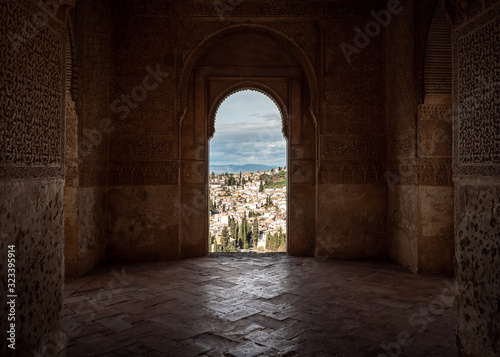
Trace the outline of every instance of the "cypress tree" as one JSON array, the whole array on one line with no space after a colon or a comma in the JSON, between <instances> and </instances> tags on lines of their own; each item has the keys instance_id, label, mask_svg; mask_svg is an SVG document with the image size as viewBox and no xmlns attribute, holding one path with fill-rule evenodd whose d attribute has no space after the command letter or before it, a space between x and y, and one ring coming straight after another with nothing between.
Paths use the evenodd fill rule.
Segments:
<instances>
[{"instance_id":1,"label":"cypress tree","mask_svg":"<svg viewBox=\"0 0 500 357\"><path fill-rule=\"evenodd\" d=\"M247 246L248 244L248 229L246 212L245 211L242 221L242 226L241 230L242 230L241 234L243 242L243 247Z\"/></svg>"},{"instance_id":2,"label":"cypress tree","mask_svg":"<svg viewBox=\"0 0 500 357\"><path fill-rule=\"evenodd\" d=\"M252 245L255 249L257 247L259 236L259 231L258 220L255 216L252 228Z\"/></svg>"},{"instance_id":3,"label":"cypress tree","mask_svg":"<svg viewBox=\"0 0 500 357\"><path fill-rule=\"evenodd\" d=\"M228 229L225 225L222 231L222 236L221 240L222 250L224 252L228 251L229 239Z\"/></svg>"},{"instance_id":4,"label":"cypress tree","mask_svg":"<svg viewBox=\"0 0 500 357\"><path fill-rule=\"evenodd\" d=\"M243 219L240 225L239 231L240 245L241 248L244 248L245 240L243 224Z\"/></svg>"}]
</instances>

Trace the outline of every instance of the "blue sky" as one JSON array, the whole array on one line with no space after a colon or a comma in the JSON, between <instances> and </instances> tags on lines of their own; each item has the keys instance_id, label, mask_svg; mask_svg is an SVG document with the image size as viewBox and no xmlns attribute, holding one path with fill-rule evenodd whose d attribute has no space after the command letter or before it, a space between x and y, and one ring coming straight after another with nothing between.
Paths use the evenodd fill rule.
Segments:
<instances>
[{"instance_id":1,"label":"blue sky","mask_svg":"<svg viewBox=\"0 0 500 357\"><path fill-rule=\"evenodd\" d=\"M278 108L270 98L261 93L254 91L245 90L231 95L220 106L216 116L215 129L215 135L210 141L210 165L216 165L233 164L237 165L252 164L259 164L286 167L286 141L282 134L281 116Z\"/></svg>"}]
</instances>

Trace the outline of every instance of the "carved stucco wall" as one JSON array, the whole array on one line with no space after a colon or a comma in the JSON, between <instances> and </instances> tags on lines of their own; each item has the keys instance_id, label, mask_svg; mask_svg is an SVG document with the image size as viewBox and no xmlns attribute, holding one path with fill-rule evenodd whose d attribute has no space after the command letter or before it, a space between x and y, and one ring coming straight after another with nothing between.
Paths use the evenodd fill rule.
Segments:
<instances>
[{"instance_id":1,"label":"carved stucco wall","mask_svg":"<svg viewBox=\"0 0 500 357\"><path fill-rule=\"evenodd\" d=\"M500 351L500 249L500 123L498 119L500 115L499 79L498 74L500 50L498 46L498 38L500 31L500 4L496 1L470 1L469 7L465 10L455 7L450 8L450 15L454 22L453 34L454 88L454 113L453 117L454 137L454 149L453 158L455 189L456 285L457 289L456 308L458 312L458 324L459 350L462 356L498 356Z\"/></svg>"},{"instance_id":2,"label":"carved stucco wall","mask_svg":"<svg viewBox=\"0 0 500 357\"><path fill-rule=\"evenodd\" d=\"M75 104L68 89L68 85L66 85L65 114L65 132L66 136L65 145L65 181L63 201L64 201L64 221L65 251L65 276L78 276L78 250L77 246L78 236L78 182L79 178L78 167L78 117L76 113Z\"/></svg>"},{"instance_id":3,"label":"carved stucco wall","mask_svg":"<svg viewBox=\"0 0 500 357\"><path fill-rule=\"evenodd\" d=\"M70 116L77 116L78 140L77 147L78 169L69 172L66 176L66 190L68 194L65 199L71 214L76 216L68 226L65 239L72 244L66 248L66 256L71 262L69 274L81 275L105 259L106 239L106 201L105 197L108 180L109 135L113 132L113 124L108 121L110 113L110 14L109 1L90 0L77 2L76 8L72 10L72 15L75 37L71 39L74 43L73 83L75 88L71 88L72 99L75 103L75 113L69 112ZM69 214L67 220L72 218Z\"/></svg>"},{"instance_id":4,"label":"carved stucco wall","mask_svg":"<svg viewBox=\"0 0 500 357\"><path fill-rule=\"evenodd\" d=\"M348 64L338 44L354 37L353 27L365 24L377 2L301 1L248 1L220 15L210 1L179 1L133 0L105 2L80 1L75 17L78 69L74 112L79 121L79 175L66 174L66 185L79 191L75 203L78 218L77 272L85 272L104 258L105 247L109 247L109 257L132 258L174 258L180 256L179 227L179 160L180 74L192 50L210 34L241 21L258 19L267 26L283 33L300 46L313 65L317 78L318 105L316 116L320 138L319 148L317 246L321 256L359 257L386 253L415 271L422 263L418 243L427 206L418 203L423 197L438 204L450 200L449 140L436 146L439 155L417 156L416 147L425 154L427 136L438 128L448 129L445 103L421 103L425 93L421 81L423 45L429 21L420 16L434 6L430 0L419 2L419 7L403 1L404 12L393 18L391 26ZM19 318L25 320L18 331L21 356L49 348L63 349L61 318L63 259L63 220L64 138L64 68L65 18L63 11L49 17L47 24L26 35L23 20L42 10L34 1L2 1L0 15L8 33L21 34L21 44L17 51L12 47L14 36L4 36L0 42L2 66L2 107L0 160L2 253L10 243L17 245L19 284ZM459 347L464 356L494 356L499 354L499 256L500 186L498 77L498 41L500 8L497 0L444 2L454 23L454 154L456 266ZM84 138L97 137L94 128L104 134L101 142L83 156ZM6 273L5 255L1 255L0 268L4 282ZM153 71L162 75L144 80ZM122 109L111 106L118 98ZM72 116L72 102L68 101L68 113ZM2 313L2 330L7 324Z\"/></svg>"},{"instance_id":5,"label":"carved stucco wall","mask_svg":"<svg viewBox=\"0 0 500 357\"><path fill-rule=\"evenodd\" d=\"M308 90L315 92L315 97L321 96L321 106L311 103L321 135L318 198L324 194L330 197L308 208L308 212L318 211L317 228L321 243L318 247L328 248L328 255L333 257L383 256L386 251L387 191L383 175L386 155L386 115L383 95L385 82L384 35L377 36L367 48L351 63L347 62L340 47L340 42L352 42L355 34L354 27L361 26L372 20L370 11L384 9L371 0L353 4L320 1L296 2L247 1L219 15L211 1L161 2L160 1L112 1L112 85L110 101L121 100L113 116L117 131L110 136L111 142L109 174L110 185L107 197L109 212L108 229L109 251L114 256L134 258L140 246L140 256L151 254L167 258L179 255L179 219L190 213L172 203L159 205L152 216L137 211L142 205L172 201L180 198L178 173L191 175L186 164L178 166L178 121L184 113L183 71L189 67L193 50L214 33L234 26L247 19L259 26L274 31L296 43L312 65L314 75L323 79L317 84L304 72L304 99ZM142 98L126 104L122 95L133 97L135 88L141 87L150 67L169 74ZM306 170L314 183L316 175L314 164ZM338 202L345 204L346 210L337 213ZM315 187L300 193L315 195ZM333 238L331 231L343 232ZM204 160L205 151L199 151L200 158ZM310 14L311 18L303 20L304 13ZM372 204L363 205L367 196ZM362 215L356 210L363 206ZM201 185L197 192L203 192ZM137 88L136 96L141 94Z\"/></svg>"},{"instance_id":6,"label":"carved stucco wall","mask_svg":"<svg viewBox=\"0 0 500 357\"><path fill-rule=\"evenodd\" d=\"M64 268L63 257L63 223L64 143L64 64L63 55L66 37L65 32L65 9L58 6L44 8L35 1L11 1L0 2L0 22L2 26L2 36L0 42L0 65L2 73L0 79L0 146L0 278L2 282L2 302L7 294L5 290L7 281L7 251L9 245L16 245L16 291L17 295L16 314L16 351L7 349L7 304L1 307L0 321L2 341L0 351L1 356L26 356L50 353L55 356L62 356L65 344L62 322L62 295Z\"/></svg>"},{"instance_id":7,"label":"carved stucco wall","mask_svg":"<svg viewBox=\"0 0 500 357\"><path fill-rule=\"evenodd\" d=\"M180 206L159 205L153 215L138 214L137 207L158 200L147 193L160 186L168 186L160 194L159 202L180 198L178 172L184 174L187 166L178 164L178 121L184 112L183 70L189 67L193 50L214 33L235 25L242 19L259 19L261 25L280 32L298 44L314 67L313 71L321 78L315 89L321 98L315 114L320 132L318 185L318 197L329 197L318 202L317 238L323 248L329 248L329 256L343 257L389 255L414 271L445 271L450 269L450 212L451 190L450 136L436 144L435 131L449 133L450 126L445 114L450 103L431 101L417 107L422 80L416 73L424 64L423 48L432 18L429 14L436 4L429 0L416 7L410 2L402 2L403 12L393 16L387 30L372 39L368 47L347 62L339 46L341 42L349 42L355 33L353 29L372 21L370 10L383 10L385 6L366 1L352 6L312 2L303 9L299 4L276 5L257 1L234 7L220 16L209 2L112 2L112 57L111 88L109 98L114 132L110 134L109 190L106 199L109 215L107 223L110 255L134 258L137 252L134 247L142 247L140 257L149 255L171 257L178 256ZM91 182L98 182L103 176L96 162L87 162L87 176ZM311 13L318 18L300 20L297 8ZM88 204L103 203L99 194L90 198ZM436 212L445 210L445 218L436 223ZM334 209L336 199L346 208L340 212ZM368 193L374 205L362 205ZM384 82L387 88L387 98L383 97ZM359 215L359 206L367 210ZM96 213L92 208L85 217ZM327 9L326 16L319 9ZM390 240L386 239L388 226ZM331 15L338 15L333 22Z\"/></svg>"},{"instance_id":8,"label":"carved stucco wall","mask_svg":"<svg viewBox=\"0 0 500 357\"><path fill-rule=\"evenodd\" d=\"M108 256L112 258L139 259L147 258L174 259L179 257L179 211L177 117L175 103L180 57L181 53L175 43L179 30L176 25L177 21L172 15L172 3L164 1L113 1L112 6L112 64L110 102L112 106L111 118L116 131L109 136L110 143L109 185L106 197L108 208Z\"/></svg>"},{"instance_id":9,"label":"carved stucco wall","mask_svg":"<svg viewBox=\"0 0 500 357\"><path fill-rule=\"evenodd\" d=\"M320 85L323 89L320 122L320 160L318 198L317 239L317 255L323 257L348 258L385 255L387 248L386 218L387 214L387 190L384 178L386 147L386 108L384 91L385 75L385 28L381 27L380 34L370 39L368 45L358 53L352 55L348 60L341 48L342 43L354 46L355 27L363 29L373 20L370 10L383 11L385 6L376 7L374 3L357 3L357 9L352 9L349 17L323 19L322 34L324 39L323 48L325 61L316 69L321 77Z\"/></svg>"}]
</instances>

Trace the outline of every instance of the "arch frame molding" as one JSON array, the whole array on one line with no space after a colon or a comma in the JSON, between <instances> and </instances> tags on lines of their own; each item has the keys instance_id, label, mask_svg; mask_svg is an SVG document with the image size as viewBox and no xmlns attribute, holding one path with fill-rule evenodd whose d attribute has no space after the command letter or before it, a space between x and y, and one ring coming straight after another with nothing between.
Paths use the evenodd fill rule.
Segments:
<instances>
[{"instance_id":1,"label":"arch frame molding","mask_svg":"<svg viewBox=\"0 0 500 357\"><path fill-rule=\"evenodd\" d=\"M269 27L261 25L245 23L245 24L232 25L213 33L201 42L188 54L180 74L179 88L177 101L179 104L179 111L183 117L188 106L188 99L190 83L195 68L199 61L209 50L213 46L226 39L240 35L253 34L271 39L279 45L289 49L292 56L303 70L306 79L311 113L313 117L319 112L318 82L314 67L304 50L294 41L283 33Z\"/></svg>"},{"instance_id":2,"label":"arch frame molding","mask_svg":"<svg viewBox=\"0 0 500 357\"><path fill-rule=\"evenodd\" d=\"M180 194L179 235L180 257L192 257L208 255L209 197L208 179L209 173L209 139L215 134L215 119L218 108L229 95L245 89L256 90L270 97L280 110L282 117L282 131L287 143L288 192L287 215L288 254L299 256L313 256L315 247L317 171L317 127L314 113L314 107L316 88L310 88L311 77L306 66L297 61L295 66L263 65L239 65L227 66L207 65L203 63L203 56L209 50L207 43L218 43L212 41L205 41L192 54L182 73L181 80L179 126L179 190ZM247 26L239 26L230 33L223 29L221 36L227 38L245 33L255 34L255 28ZM263 30L260 25L256 34L260 36ZM197 52L197 60L191 58ZM301 51L295 44L297 53Z\"/></svg>"}]
</instances>

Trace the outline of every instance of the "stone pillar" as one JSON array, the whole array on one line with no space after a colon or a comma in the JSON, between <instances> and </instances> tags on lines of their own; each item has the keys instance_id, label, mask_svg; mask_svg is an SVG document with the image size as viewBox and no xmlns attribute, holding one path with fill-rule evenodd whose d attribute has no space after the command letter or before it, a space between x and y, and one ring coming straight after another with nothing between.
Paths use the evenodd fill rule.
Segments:
<instances>
[{"instance_id":1,"label":"stone pillar","mask_svg":"<svg viewBox=\"0 0 500 357\"><path fill-rule=\"evenodd\" d=\"M0 5L0 22L2 26L3 39L0 43L0 66L2 70L0 105L0 148L0 279L2 283L2 305L7 294L18 296L9 299L15 301L15 309L9 310L15 321L7 315L7 305L2 306L0 317L1 339L0 356L63 356L65 352L65 339L62 318L64 262L63 205L64 170L64 80L65 65L63 56L66 38L66 8L59 3L50 5L45 2L27 1L3 1ZM8 267L15 270L15 285L7 286L8 280ZM7 340L6 332L11 329L14 322L15 340Z\"/></svg>"},{"instance_id":2,"label":"stone pillar","mask_svg":"<svg viewBox=\"0 0 500 357\"><path fill-rule=\"evenodd\" d=\"M453 73L454 77L453 118L454 149L453 156L453 169L455 188L455 247L456 257L455 266L457 294L455 304L458 315L458 324L457 328L459 353L463 356L500 356L500 222L500 129L499 125L500 111L500 80L498 73L500 50L498 43L498 35L500 31L500 2L475 1L446 1L453 26Z\"/></svg>"},{"instance_id":3,"label":"stone pillar","mask_svg":"<svg viewBox=\"0 0 500 357\"><path fill-rule=\"evenodd\" d=\"M418 273L453 273L454 244L453 233L454 221L453 206L454 208L451 156L452 147L451 122L451 97L448 95L438 101L421 105L418 111L418 190L417 212L418 228L417 236L418 240Z\"/></svg>"},{"instance_id":4,"label":"stone pillar","mask_svg":"<svg viewBox=\"0 0 500 357\"><path fill-rule=\"evenodd\" d=\"M180 211L179 215L180 233L180 256L189 257L203 256L208 254L208 208L209 204L208 179L208 144L206 118L207 118L203 76L195 76L192 89L194 101L189 100L187 112L180 123L180 174L179 178L180 184Z\"/></svg>"}]
</instances>

